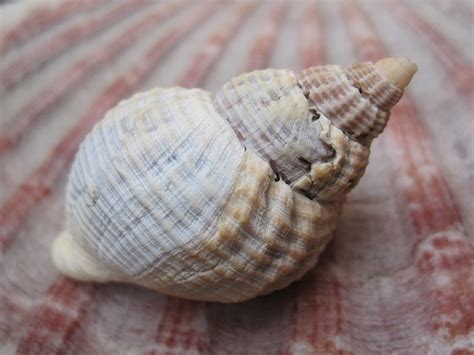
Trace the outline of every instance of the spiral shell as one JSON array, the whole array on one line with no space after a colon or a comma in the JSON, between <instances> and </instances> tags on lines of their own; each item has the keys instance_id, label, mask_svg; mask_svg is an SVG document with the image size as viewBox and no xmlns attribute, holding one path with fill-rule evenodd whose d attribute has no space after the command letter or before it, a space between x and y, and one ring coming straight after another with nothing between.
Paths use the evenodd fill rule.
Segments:
<instances>
[{"instance_id":1,"label":"spiral shell","mask_svg":"<svg viewBox=\"0 0 474 355\"><path fill-rule=\"evenodd\" d=\"M80 280L133 282L171 295L193 299L226 302L237 302L279 289L298 279L313 266L333 233L344 196L360 180L368 161L370 141L382 131L387 121L390 109L401 97L404 85L400 85L401 67L411 77L417 68L407 69L409 63L391 59L391 64L362 63L346 69L338 66L311 67L298 75L289 70L270 69L243 74L229 81L214 95L203 90L178 88L156 89L136 95L113 108L87 137L81 146L73 165L67 190L66 229L53 245L53 261L62 273Z\"/></svg>"}]
</instances>

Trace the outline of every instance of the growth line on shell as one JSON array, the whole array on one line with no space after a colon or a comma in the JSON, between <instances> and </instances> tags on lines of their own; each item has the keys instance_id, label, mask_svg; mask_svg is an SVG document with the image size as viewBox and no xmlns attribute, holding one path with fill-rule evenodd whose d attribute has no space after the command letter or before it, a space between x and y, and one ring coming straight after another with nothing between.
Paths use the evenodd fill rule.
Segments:
<instances>
[{"instance_id":1,"label":"growth line on shell","mask_svg":"<svg viewBox=\"0 0 474 355\"><path fill-rule=\"evenodd\" d=\"M393 161L397 172L406 172L407 176L411 178L416 187L412 190L406 187L401 188L407 202L418 202L420 207L418 212L411 211L411 221L414 226L425 226L418 228L417 232L423 230L427 233L417 235L421 239L425 238L427 234L442 231L438 228L432 228L437 225L431 216L442 215L447 211L452 211L442 230L448 227L458 229L462 224L457 207L448 191L447 184L439 167L431 154L432 150L427 148L431 145L420 124L420 119L413 113L417 111L413 102L405 96L393 114L390 125L387 131L391 141L399 143L392 148L401 151L401 156ZM375 56L380 58L385 55L386 51L372 24L360 7L353 2L343 2L343 14L351 37L360 58L369 59ZM420 167L429 168L433 173L428 177L420 171ZM405 127L406 134L402 135L400 130L401 126ZM364 43L370 43L370 47L366 47Z\"/></svg>"},{"instance_id":2,"label":"growth line on shell","mask_svg":"<svg viewBox=\"0 0 474 355\"><path fill-rule=\"evenodd\" d=\"M76 22L54 34L52 37L29 48L23 54L4 69L0 74L0 91L5 91L16 85L29 75L61 54L94 34L102 31L112 24L121 20L133 11L150 3L139 0L124 0L118 3L112 2L112 6L104 13L94 14L88 16L84 15L85 19L79 22Z\"/></svg>"},{"instance_id":3,"label":"growth line on shell","mask_svg":"<svg viewBox=\"0 0 474 355\"><path fill-rule=\"evenodd\" d=\"M30 329L26 336L20 340L20 344L18 348L23 350L27 354L32 348L37 349L38 343L45 349L55 349L58 351L66 351L68 345L66 338L74 336L73 332L81 323L87 314L87 310L94 299L94 289L92 285L83 285L60 276L52 285L47 293L46 300L38 308L35 312L30 323ZM60 318L65 326L59 331L51 331L46 338L42 333L42 329L54 329L54 320ZM56 309L51 309L50 304L57 304L61 306L67 300L67 305L61 312ZM189 26L187 33L200 21L189 20L185 23ZM202 347L202 340L198 336L195 343L199 349ZM171 35L177 28L173 28L160 38L165 39L167 35ZM193 334L190 333L182 335L185 340ZM61 340L59 346L55 343L59 335ZM67 316L72 313L79 315L76 317ZM158 327L157 333L157 337L160 337L159 333L160 327ZM194 62L192 62L188 68L194 67ZM209 11L205 11L204 16L209 15ZM205 76L208 73L203 71L201 75ZM168 51L172 48L171 44L167 47ZM36 342L38 338L41 338L41 343ZM197 16L198 18L203 16L203 14ZM176 36L175 41L180 40ZM158 43L164 43L161 39ZM41 324L41 326L34 326Z\"/></svg>"},{"instance_id":4,"label":"growth line on shell","mask_svg":"<svg viewBox=\"0 0 474 355\"><path fill-rule=\"evenodd\" d=\"M45 3L37 4L35 9L32 9L30 13L18 23L9 28L0 38L0 51L5 55L12 49L21 45L26 42L33 40L37 35L60 23L69 19L79 12L87 11L99 5L104 5L94 0L83 0L81 1L65 1L52 7Z\"/></svg>"},{"instance_id":5,"label":"growth line on shell","mask_svg":"<svg viewBox=\"0 0 474 355\"><path fill-rule=\"evenodd\" d=\"M267 66L270 56L282 27L283 22L288 11L289 1L281 0L276 3L273 2L269 3L270 11L270 16L262 26L262 31L257 36L251 47L247 63L244 69L245 71L249 71L257 69L261 69Z\"/></svg>"},{"instance_id":6,"label":"growth line on shell","mask_svg":"<svg viewBox=\"0 0 474 355\"><path fill-rule=\"evenodd\" d=\"M474 105L474 68L455 46L450 43L445 36L423 17L413 5L409 5L404 1L396 1L390 0L389 3L395 11L390 11L395 13L398 19L413 29L430 45L437 57L444 65L447 69L449 76L464 96L469 100L469 104Z\"/></svg>"},{"instance_id":7,"label":"growth line on shell","mask_svg":"<svg viewBox=\"0 0 474 355\"><path fill-rule=\"evenodd\" d=\"M160 21L168 20L184 7L190 1L174 1L160 4L157 9L147 13L122 31L103 46L100 51L94 50L88 52L75 61L71 65L61 72L35 96L18 110L0 129L0 154L15 147L21 136L26 131L73 90L77 88L86 78L105 65L109 65L111 61L130 46L140 35L153 26L157 26Z\"/></svg>"}]
</instances>

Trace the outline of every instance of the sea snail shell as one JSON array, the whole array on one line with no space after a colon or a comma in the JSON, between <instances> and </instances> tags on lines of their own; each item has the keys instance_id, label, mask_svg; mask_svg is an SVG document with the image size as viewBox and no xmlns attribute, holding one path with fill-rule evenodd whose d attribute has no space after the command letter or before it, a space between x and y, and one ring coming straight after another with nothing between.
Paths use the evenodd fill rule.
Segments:
<instances>
[{"instance_id":1,"label":"sea snail shell","mask_svg":"<svg viewBox=\"0 0 474 355\"><path fill-rule=\"evenodd\" d=\"M288 70L267 69L239 75L228 82L215 95L201 89L159 88L136 95L112 109L87 137L81 146L72 168L67 189L66 228L53 244L52 253L55 265L64 274L79 280L132 282L172 295L192 299L225 302L238 302L285 287L313 267L335 228L336 218L345 195L360 179L368 162L370 142L385 128L391 107L402 97L403 90L417 70L416 65L405 59L386 58L376 63L365 62L345 68L335 65L311 67L298 74Z\"/></svg>"}]
</instances>

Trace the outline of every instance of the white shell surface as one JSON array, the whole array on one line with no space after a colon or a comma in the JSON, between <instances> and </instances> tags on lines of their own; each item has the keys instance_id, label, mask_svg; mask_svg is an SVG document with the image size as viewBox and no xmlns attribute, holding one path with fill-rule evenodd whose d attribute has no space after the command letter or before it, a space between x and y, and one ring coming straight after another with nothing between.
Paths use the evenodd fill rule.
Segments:
<instances>
[{"instance_id":1,"label":"white shell surface","mask_svg":"<svg viewBox=\"0 0 474 355\"><path fill-rule=\"evenodd\" d=\"M233 185L243 150L229 126L217 116L207 92L199 90L172 89L156 89L149 92L136 95L109 112L82 144L71 172L67 201L68 229L77 243L118 272L131 276L140 274L154 265L163 254L187 243L202 234L219 213Z\"/></svg>"}]
</instances>

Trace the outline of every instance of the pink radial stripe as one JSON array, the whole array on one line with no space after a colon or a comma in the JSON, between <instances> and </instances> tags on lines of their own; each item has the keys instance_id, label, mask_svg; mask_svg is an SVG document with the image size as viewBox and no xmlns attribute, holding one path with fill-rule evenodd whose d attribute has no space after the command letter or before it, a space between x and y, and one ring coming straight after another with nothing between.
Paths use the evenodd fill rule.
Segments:
<instances>
[{"instance_id":1,"label":"pink radial stripe","mask_svg":"<svg viewBox=\"0 0 474 355\"><path fill-rule=\"evenodd\" d=\"M438 2L444 1L444 4L448 3L447 8L447 10L454 14L459 18L461 18L471 24L474 19L474 9L471 1L470 5L469 5L461 0L438 0Z\"/></svg>"},{"instance_id":2,"label":"pink radial stripe","mask_svg":"<svg viewBox=\"0 0 474 355\"><path fill-rule=\"evenodd\" d=\"M408 99L404 99L393 109L393 117L394 123L389 126L390 140L394 155L405 163L400 166L401 178L400 184L404 186L405 198L416 234L422 239L435 232L454 228L464 230L458 209L450 195L440 170L434 161L429 144L429 139L423 131L413 106Z\"/></svg>"},{"instance_id":3,"label":"pink radial stripe","mask_svg":"<svg viewBox=\"0 0 474 355\"><path fill-rule=\"evenodd\" d=\"M202 353L209 350L209 341L205 329L202 329L201 320L204 310L204 304L199 302L191 301L168 297L166 305L160 319L159 325L157 329L154 348L148 355L185 353L192 352Z\"/></svg>"},{"instance_id":4,"label":"pink radial stripe","mask_svg":"<svg viewBox=\"0 0 474 355\"><path fill-rule=\"evenodd\" d=\"M18 345L17 354L43 354L48 353L52 354L65 353L68 342L80 329L81 323L87 314L88 309L94 294L92 285L83 285L61 277L51 286L46 295L47 301L43 302L29 323L28 329L25 335Z\"/></svg>"},{"instance_id":5,"label":"pink radial stripe","mask_svg":"<svg viewBox=\"0 0 474 355\"><path fill-rule=\"evenodd\" d=\"M244 2L235 9L231 9L234 13L230 19L228 18L219 26L218 30L210 35L207 41L199 52L194 57L191 64L178 81L177 85L184 87L196 87L209 71L214 63L222 52L226 44L230 42L250 13L256 8L257 2L253 1Z\"/></svg>"},{"instance_id":6,"label":"pink radial stripe","mask_svg":"<svg viewBox=\"0 0 474 355\"><path fill-rule=\"evenodd\" d=\"M434 27L418 13L416 7L407 5L404 1L391 1L390 3L395 10L394 13L398 15L399 20L411 27L423 38L428 42L433 49L437 57L446 67L449 73L449 77L455 84L463 95L468 99L470 104L474 106L474 70L472 66L468 61L449 41L441 32Z\"/></svg>"},{"instance_id":7,"label":"pink radial stripe","mask_svg":"<svg viewBox=\"0 0 474 355\"><path fill-rule=\"evenodd\" d=\"M338 353L347 354L335 345L332 339L342 334L341 324L342 320L341 309L341 286L335 276L331 275L326 279L321 279L315 271L310 271L301 282L294 285L294 289L295 293L291 311L291 338L286 349L285 354L297 354L306 348L306 351L313 351L313 353L320 353L331 354ZM318 261L317 269L324 268L322 261Z\"/></svg>"},{"instance_id":8,"label":"pink radial stripe","mask_svg":"<svg viewBox=\"0 0 474 355\"><path fill-rule=\"evenodd\" d=\"M353 47L355 47L361 59L374 62L378 61L381 57L381 53L380 44L378 38L374 36L372 29L369 25L368 21L358 9L354 4L347 1L346 6L342 6L342 11L343 17L347 22L347 26L349 30L349 34L353 42Z\"/></svg>"},{"instance_id":9,"label":"pink radial stripe","mask_svg":"<svg viewBox=\"0 0 474 355\"><path fill-rule=\"evenodd\" d=\"M300 27L298 40L301 41L300 48L301 64L302 68L307 68L313 66L320 65L325 62L325 49L324 36L322 22L322 18L316 2L312 2L303 8L303 20Z\"/></svg>"},{"instance_id":10,"label":"pink radial stripe","mask_svg":"<svg viewBox=\"0 0 474 355\"><path fill-rule=\"evenodd\" d=\"M288 11L289 4L286 0L281 0L273 4L272 2L272 8L260 32L256 34L256 38L251 45L247 59L247 63L244 70L249 71L265 68L268 64L273 53L280 31L284 24L285 16Z\"/></svg>"},{"instance_id":11,"label":"pink radial stripe","mask_svg":"<svg viewBox=\"0 0 474 355\"><path fill-rule=\"evenodd\" d=\"M150 3L149 1L139 0L124 0L120 2L113 2L111 8L104 13L85 16L84 20L72 24L68 27L55 34L45 42L38 43L30 48L19 58L10 65L5 68L0 74L0 88L4 91L9 89L18 83L31 73L59 55L68 49L96 33L102 31L115 22L119 21L136 9Z\"/></svg>"},{"instance_id":12,"label":"pink radial stripe","mask_svg":"<svg viewBox=\"0 0 474 355\"><path fill-rule=\"evenodd\" d=\"M0 294L0 308L2 311L2 318L0 318L0 344L2 344L9 339L13 339L17 331L21 328L20 324L24 324L28 316L27 305L22 302L25 300L15 297L16 294L10 290L7 290L7 287L2 287L2 291Z\"/></svg>"},{"instance_id":13,"label":"pink radial stripe","mask_svg":"<svg viewBox=\"0 0 474 355\"><path fill-rule=\"evenodd\" d=\"M65 169L77 149L78 145L97 120L101 118L107 109L114 105L126 94L139 84L146 74L152 70L160 59L197 26L215 11L218 3L212 1L202 5L179 24L170 29L160 37L158 41L126 72L107 87L94 103L89 111L56 147L43 166L43 170L38 170L34 175L40 179L45 178L45 171L49 171L50 176L45 184L49 184L49 191L52 187L52 180L57 180ZM67 353L68 347L68 339L72 338L87 315L95 296L95 288L89 284L80 283L60 277L51 286L44 301L39 304L32 317L28 333L20 341L18 349L25 354L50 352L55 353ZM194 343L200 344L199 336L192 333L186 334L188 347L192 347ZM4 219L3 208L0 217L3 231L4 222L12 219ZM30 204L22 210L28 212L35 206ZM55 161L61 168L51 169ZM15 216L24 219L27 215Z\"/></svg>"},{"instance_id":14,"label":"pink radial stripe","mask_svg":"<svg viewBox=\"0 0 474 355\"><path fill-rule=\"evenodd\" d=\"M467 24L471 24L474 19L474 8L471 1L471 6L461 0L434 0L426 3L439 10L449 15L452 21L459 21L464 22Z\"/></svg>"},{"instance_id":15,"label":"pink radial stripe","mask_svg":"<svg viewBox=\"0 0 474 355\"><path fill-rule=\"evenodd\" d=\"M160 58L172 49L180 40L209 15L215 7L215 2L212 6L204 6L194 13L192 17L188 18L185 25L177 25L173 27L160 37L156 44L146 52L144 56L109 85L104 90L96 99L88 111L54 148L48 157L30 177L26 179L0 209L0 241L2 248L6 246L13 236L17 234L22 224L32 210L44 197L50 193L56 181L62 176L75 153L80 143L91 128L105 113L111 107L136 87L149 71L153 69Z\"/></svg>"},{"instance_id":16,"label":"pink radial stripe","mask_svg":"<svg viewBox=\"0 0 474 355\"><path fill-rule=\"evenodd\" d=\"M23 133L28 129L63 98L82 83L87 77L104 65L110 63L110 61L120 53L125 50L148 29L165 19L167 19L185 6L188 1L173 1L162 4L156 11L148 13L116 36L109 42L102 47L100 51L89 52L77 60L62 72L61 72L35 96L31 100L18 110L9 121L0 128L0 153L4 152L14 147Z\"/></svg>"},{"instance_id":17,"label":"pink radial stripe","mask_svg":"<svg viewBox=\"0 0 474 355\"><path fill-rule=\"evenodd\" d=\"M271 3L270 16L262 26L262 31L257 36L251 47L248 61L245 67L245 71L250 71L265 68L268 64L271 52L275 46L275 42L279 36L283 21L288 11L288 1L276 1Z\"/></svg>"},{"instance_id":18,"label":"pink radial stripe","mask_svg":"<svg viewBox=\"0 0 474 355\"><path fill-rule=\"evenodd\" d=\"M103 3L105 1L99 2L92 0L83 0L79 1L65 1L54 7L49 7L41 5L36 8L25 18L11 28L3 32L0 36L0 51L5 55L9 50L22 44L32 39L37 35L60 22L66 20L78 12L84 11Z\"/></svg>"}]
</instances>

